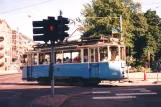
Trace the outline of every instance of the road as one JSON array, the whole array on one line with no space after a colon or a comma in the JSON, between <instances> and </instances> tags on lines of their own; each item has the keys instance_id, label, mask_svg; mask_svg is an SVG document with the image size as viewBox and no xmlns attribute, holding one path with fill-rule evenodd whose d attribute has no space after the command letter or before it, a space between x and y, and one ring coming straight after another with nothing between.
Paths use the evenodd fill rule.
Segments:
<instances>
[{"instance_id":1,"label":"road","mask_svg":"<svg viewBox=\"0 0 161 107\"><path fill-rule=\"evenodd\" d=\"M68 95L79 93L84 93L73 97L68 100L62 107L85 107L89 106L96 107L116 107L120 106L129 107L152 107L150 106L157 107L161 107L161 87L160 85L156 86L155 85L151 86L122 86L124 85L119 86L105 85L99 85L101 86L89 87L69 86L55 86L55 95L61 94ZM48 86L38 85L37 82L26 82L21 80L21 74L16 74L12 75L0 76L0 107L28 107L28 104L35 99L41 96L43 96L50 95L51 90L51 86Z\"/></svg>"},{"instance_id":2,"label":"road","mask_svg":"<svg viewBox=\"0 0 161 107\"><path fill-rule=\"evenodd\" d=\"M35 82L26 82L21 80L21 74L13 74L15 75L10 75L0 76L0 107L27 107L28 103L29 103L36 98L40 96L50 95L51 90L51 86L36 85L38 84ZM78 93L84 91L83 88L74 86L55 86L55 94L65 94L69 95L74 93ZM71 90L72 89L74 90Z\"/></svg>"},{"instance_id":3,"label":"road","mask_svg":"<svg viewBox=\"0 0 161 107\"><path fill-rule=\"evenodd\" d=\"M100 107L120 107L118 106L127 107L161 107L161 86L137 86L137 87L132 86L124 87L125 86L119 87L110 87L102 86L104 87L91 88L91 91L87 92L84 94L77 95L71 98L65 103L64 103L62 107Z\"/></svg>"}]
</instances>

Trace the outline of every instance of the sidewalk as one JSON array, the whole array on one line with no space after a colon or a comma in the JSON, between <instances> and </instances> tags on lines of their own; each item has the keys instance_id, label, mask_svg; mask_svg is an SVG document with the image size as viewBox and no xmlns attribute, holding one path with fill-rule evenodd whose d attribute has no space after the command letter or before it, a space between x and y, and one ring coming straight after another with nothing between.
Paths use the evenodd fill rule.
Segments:
<instances>
[{"instance_id":1,"label":"sidewalk","mask_svg":"<svg viewBox=\"0 0 161 107\"><path fill-rule=\"evenodd\" d=\"M143 72L139 72L137 73L129 73L129 79L130 81L139 82L144 82L142 81L146 82L150 82L153 83L157 81L158 78L158 82L161 82L161 73L156 74L158 73L146 73L146 74L145 76Z\"/></svg>"},{"instance_id":2,"label":"sidewalk","mask_svg":"<svg viewBox=\"0 0 161 107\"><path fill-rule=\"evenodd\" d=\"M0 71L0 75L8 75L12 74L21 73L21 71L17 70L10 70L6 71Z\"/></svg>"},{"instance_id":3,"label":"sidewalk","mask_svg":"<svg viewBox=\"0 0 161 107\"><path fill-rule=\"evenodd\" d=\"M99 84L102 85L110 84L113 85L128 85L132 86L141 85L139 86L144 85L161 85L161 72L157 74L158 73L146 73L146 78L144 78L144 72L136 72L134 73L129 73L129 76L127 73L127 77L130 77L127 79L121 80L120 82L118 81L111 81L113 82L107 81L103 81ZM158 76L158 80L157 82L157 78Z\"/></svg>"},{"instance_id":4,"label":"sidewalk","mask_svg":"<svg viewBox=\"0 0 161 107\"><path fill-rule=\"evenodd\" d=\"M161 85L161 73L156 74L158 73L154 72L156 73L146 73L145 77L144 74L144 72L140 72L136 73L129 73L129 79L128 80L130 81L127 81L133 83L133 85Z\"/></svg>"},{"instance_id":5,"label":"sidewalk","mask_svg":"<svg viewBox=\"0 0 161 107\"><path fill-rule=\"evenodd\" d=\"M45 95L47 96L43 96L39 97L28 103L29 104L25 106L28 107L60 107L65 101L71 97L72 96L64 95L56 95L53 97L49 96L51 95Z\"/></svg>"}]
</instances>

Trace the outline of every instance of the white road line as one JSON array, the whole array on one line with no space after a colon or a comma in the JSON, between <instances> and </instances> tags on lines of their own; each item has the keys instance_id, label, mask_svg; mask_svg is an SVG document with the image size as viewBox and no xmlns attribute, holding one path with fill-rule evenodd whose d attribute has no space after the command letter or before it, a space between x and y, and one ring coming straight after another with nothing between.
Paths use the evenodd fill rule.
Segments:
<instances>
[{"instance_id":1,"label":"white road line","mask_svg":"<svg viewBox=\"0 0 161 107\"><path fill-rule=\"evenodd\" d=\"M108 89L109 90L111 88L92 88L92 90L107 90Z\"/></svg>"},{"instance_id":2,"label":"white road line","mask_svg":"<svg viewBox=\"0 0 161 107\"><path fill-rule=\"evenodd\" d=\"M110 91L94 91L91 93L96 94L100 94L111 93Z\"/></svg>"},{"instance_id":3,"label":"white road line","mask_svg":"<svg viewBox=\"0 0 161 107\"><path fill-rule=\"evenodd\" d=\"M133 89L122 89L125 90L147 90L144 88L135 88Z\"/></svg>"},{"instance_id":4,"label":"white road line","mask_svg":"<svg viewBox=\"0 0 161 107\"><path fill-rule=\"evenodd\" d=\"M146 88L119 88L119 90L146 90ZM118 89L108 88L92 88L92 90L116 90Z\"/></svg>"},{"instance_id":5,"label":"white road line","mask_svg":"<svg viewBox=\"0 0 161 107\"><path fill-rule=\"evenodd\" d=\"M151 90L140 90L140 92L151 92Z\"/></svg>"},{"instance_id":6,"label":"white road line","mask_svg":"<svg viewBox=\"0 0 161 107\"><path fill-rule=\"evenodd\" d=\"M135 95L156 95L158 93L152 92L150 93L116 93L117 96L122 96Z\"/></svg>"},{"instance_id":7,"label":"white road line","mask_svg":"<svg viewBox=\"0 0 161 107\"><path fill-rule=\"evenodd\" d=\"M132 99L137 97L135 96L112 96L108 97L93 97L93 99Z\"/></svg>"}]
</instances>

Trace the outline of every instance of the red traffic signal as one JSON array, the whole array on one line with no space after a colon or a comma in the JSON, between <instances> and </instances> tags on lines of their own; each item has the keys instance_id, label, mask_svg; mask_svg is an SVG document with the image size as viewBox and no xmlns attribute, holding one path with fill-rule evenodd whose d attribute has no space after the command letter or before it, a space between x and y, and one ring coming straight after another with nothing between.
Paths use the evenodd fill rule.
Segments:
<instances>
[{"instance_id":1,"label":"red traffic signal","mask_svg":"<svg viewBox=\"0 0 161 107\"><path fill-rule=\"evenodd\" d=\"M53 28L55 27L51 26L49 27L50 31L53 31L55 29Z\"/></svg>"}]
</instances>

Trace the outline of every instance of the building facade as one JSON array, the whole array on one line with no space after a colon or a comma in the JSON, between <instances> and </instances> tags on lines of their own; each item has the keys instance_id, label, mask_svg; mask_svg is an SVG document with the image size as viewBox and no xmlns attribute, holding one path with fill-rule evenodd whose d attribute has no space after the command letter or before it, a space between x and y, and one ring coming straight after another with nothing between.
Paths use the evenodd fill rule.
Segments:
<instances>
[{"instance_id":1,"label":"building facade","mask_svg":"<svg viewBox=\"0 0 161 107\"><path fill-rule=\"evenodd\" d=\"M12 30L9 26L5 20L0 20L0 72L4 72L10 70L11 70L14 68L12 67L14 63L17 63L19 66L21 62L21 58L25 52L26 51L33 45L35 44L35 42L26 36L21 33L19 33L17 29L17 32L16 30Z\"/></svg>"},{"instance_id":2,"label":"building facade","mask_svg":"<svg viewBox=\"0 0 161 107\"><path fill-rule=\"evenodd\" d=\"M0 70L9 70L9 67L12 62L12 31L11 29L5 20L0 20L0 39L1 37L0 46L1 47L0 54L0 58L1 56L0 61Z\"/></svg>"}]
</instances>

